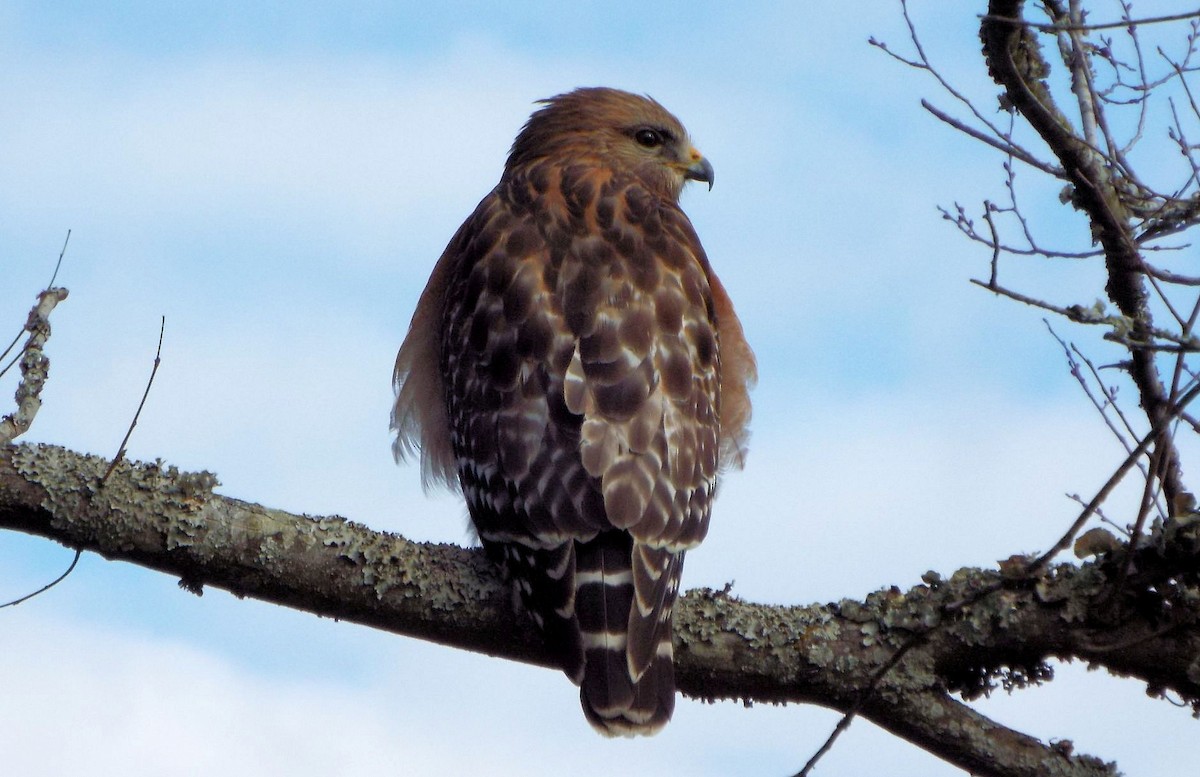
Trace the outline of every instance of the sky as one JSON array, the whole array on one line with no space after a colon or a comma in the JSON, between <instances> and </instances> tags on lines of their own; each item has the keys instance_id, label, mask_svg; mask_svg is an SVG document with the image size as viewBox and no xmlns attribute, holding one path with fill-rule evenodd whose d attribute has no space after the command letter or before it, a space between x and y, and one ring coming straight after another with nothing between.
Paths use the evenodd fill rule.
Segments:
<instances>
[{"instance_id":1,"label":"sky","mask_svg":"<svg viewBox=\"0 0 1200 777\"><path fill-rule=\"evenodd\" d=\"M392 363L429 270L458 225L498 179L508 145L538 99L590 84L651 94L680 117L716 170L715 188L690 187L682 201L741 316L760 367L748 467L724 480L706 544L689 554L683 587L725 586L749 601L796 605L862 598L870 591L1050 547L1079 511L1067 494L1089 498L1125 456L1073 380L1041 314L994 297L968 282L987 275L990 253L961 237L936 208L1003 200L1002 158L923 112L921 98L961 112L932 79L867 45L872 36L911 52L898 3L755 2L241 3L0 3L0 327L17 332L72 230L59 281L71 294L54 313L45 404L26 439L112 457L140 400L165 316L162 365L129 447L129 457L217 473L220 493L297 513L336 514L417 540L469 543L464 507L455 495L422 492L417 468L393 463L387 426ZM233 597L214 588L195 598L163 575L86 554L66 582L20 607L0 610L0 768L12 775L326 775L374 773L609 774L618 761L626 774L793 774L822 743L839 715L816 707L680 701L672 724L654 739L605 741L584 723L575 689L559 674ZM1143 685L1064 664L1047 687L979 701L982 712L1041 739L1072 739L1078 751L1117 760L1128 775L1193 774L1197 723L1183 710L1145 697ZM978 54L977 3L912 2L925 50L962 92L990 112L996 98ZM956 775L959 771L860 719L821 762L817 775ZM0 532L0 602L34 591L67 568L73 553L46 540ZM1008 259L1000 269L1007 284L1069 304L1103 296L1102 265ZM1019 168L1016 179L1039 233L1063 246L1087 246L1086 224L1056 202L1057 186ZM1120 357L1098 334L1055 322L1055 330L1102 364ZM1122 492L1107 510L1120 523L1131 498ZM1138 13L1170 12L1174 4L1144 2ZM12 377L0 381L0 413L14 387Z\"/></svg>"}]
</instances>

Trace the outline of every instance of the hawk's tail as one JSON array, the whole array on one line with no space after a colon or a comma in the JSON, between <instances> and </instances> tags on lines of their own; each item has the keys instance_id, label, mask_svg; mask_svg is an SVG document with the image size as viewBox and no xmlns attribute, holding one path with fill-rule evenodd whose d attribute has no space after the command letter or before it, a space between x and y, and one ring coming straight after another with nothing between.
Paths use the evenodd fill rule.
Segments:
<instances>
[{"instance_id":1,"label":"hawk's tail","mask_svg":"<svg viewBox=\"0 0 1200 777\"><path fill-rule=\"evenodd\" d=\"M574 683L579 684L584 676L584 654L579 627L575 615L575 590L576 558L574 543L570 541L548 549L534 549L519 544L490 541L483 536L485 548L494 562L501 565L514 588L514 592L541 632L547 646L557 657L563 670Z\"/></svg>"},{"instance_id":2,"label":"hawk's tail","mask_svg":"<svg viewBox=\"0 0 1200 777\"><path fill-rule=\"evenodd\" d=\"M671 616L682 568L683 553L636 544L624 531L599 534L593 541L576 545L575 607L585 656L580 698L586 717L595 728L610 737L654 734L670 719L675 701Z\"/></svg>"}]
</instances>

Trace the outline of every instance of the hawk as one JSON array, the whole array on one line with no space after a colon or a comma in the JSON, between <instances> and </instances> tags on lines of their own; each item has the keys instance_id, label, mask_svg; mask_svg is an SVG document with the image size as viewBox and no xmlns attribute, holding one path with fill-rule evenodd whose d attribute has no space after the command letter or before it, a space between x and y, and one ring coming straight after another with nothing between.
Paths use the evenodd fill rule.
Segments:
<instances>
[{"instance_id":1,"label":"hawk","mask_svg":"<svg viewBox=\"0 0 1200 777\"><path fill-rule=\"evenodd\" d=\"M478 537L580 692L585 716L607 735L650 734L665 725L674 707L671 619L685 552L699 544L707 532L714 495L721 470L743 463L756 363L733 307L677 198L687 180L714 183L713 167L692 145L680 121L652 99L609 88L583 88L542 101L514 141L499 183L460 227L432 271L397 357L394 379L397 395L392 417L397 459L419 454L423 481L461 488Z\"/></svg>"}]
</instances>

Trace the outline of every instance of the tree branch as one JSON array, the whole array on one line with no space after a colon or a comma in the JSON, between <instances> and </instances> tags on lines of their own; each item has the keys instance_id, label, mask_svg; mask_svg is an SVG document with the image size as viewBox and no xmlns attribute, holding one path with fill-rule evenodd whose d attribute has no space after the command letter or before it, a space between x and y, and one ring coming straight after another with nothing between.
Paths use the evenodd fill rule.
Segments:
<instances>
[{"instance_id":1,"label":"tree branch","mask_svg":"<svg viewBox=\"0 0 1200 777\"><path fill-rule=\"evenodd\" d=\"M980 33L990 74L1005 90L1009 100L1058 157L1073 184L1075 204L1090 218L1093 236L1103 246L1108 274L1107 294L1131 325L1132 343L1148 343L1153 322L1143 277L1145 265L1126 209L1117 190L1116 167L1094 146L1078 135L1057 105L1043 79L1049 71L1033 33L1023 22L1023 0L991 0ZM1155 427L1168 413L1168 402L1154 359L1154 350L1131 344L1130 372L1149 420ZM1164 448L1164 466L1159 474L1169 504L1184 491L1179 480L1178 454L1168 433L1164 432L1157 443Z\"/></svg>"},{"instance_id":2,"label":"tree branch","mask_svg":"<svg viewBox=\"0 0 1200 777\"><path fill-rule=\"evenodd\" d=\"M1125 588L1139 603L1106 620L1094 615L1094 604L1116 573L1117 561L1054 567L1033 580L967 568L902 593L894 588L835 605L795 607L757 605L717 592L694 589L680 600L675 619L678 686L685 695L707 699L814 703L845 711L855 707L879 670L902 648L907 652L862 706L859 714L958 766L979 775L1107 775L1115 772L1094 758L1069 754L993 722L949 695L956 691L971 699L999 683L1016 688L1045 678L1044 658L1078 657L1191 700L1200 700L1200 687L1187 673L1200 649L1200 609L1196 589L1200 541L1190 553L1156 560L1144 549ZM52 446L0 447L0 525L181 577L181 585L199 593L204 586L439 643L538 665L552 664L529 620L511 610L510 596L480 552L454 546L416 543L336 517L302 517L211 493L217 479L209 473L182 473L164 465L120 463L102 489L97 488L108 462ZM1157 569L1153 584L1142 578Z\"/></svg>"},{"instance_id":3,"label":"tree branch","mask_svg":"<svg viewBox=\"0 0 1200 777\"><path fill-rule=\"evenodd\" d=\"M0 417L0 445L7 444L28 430L41 406L40 394L48 378L49 360L43 352L43 348L50 335L49 316L58 303L66 299L68 295L67 289L50 287L39 294L38 302L30 312L24 331L31 333L19 356L21 376L15 395L17 407L15 413Z\"/></svg>"}]
</instances>

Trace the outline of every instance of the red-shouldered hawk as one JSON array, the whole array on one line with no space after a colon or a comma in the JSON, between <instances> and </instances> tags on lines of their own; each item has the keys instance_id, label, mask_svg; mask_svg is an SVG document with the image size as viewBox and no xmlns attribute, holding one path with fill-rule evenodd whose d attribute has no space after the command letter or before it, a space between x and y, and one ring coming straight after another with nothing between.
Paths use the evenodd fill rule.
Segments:
<instances>
[{"instance_id":1,"label":"red-shouldered hawk","mask_svg":"<svg viewBox=\"0 0 1200 777\"><path fill-rule=\"evenodd\" d=\"M433 270L398 355L394 378L398 393L392 419L398 459L420 450L423 482L460 486L485 552L501 569L580 692L586 717L599 731L611 735L653 734L669 719L674 705L671 619L685 552L705 538L719 472L743 461L756 363L733 308L677 199L687 179L713 183L713 167L693 146L679 121L654 100L610 88L583 88L542 101L512 145L502 178L455 234Z\"/></svg>"}]
</instances>

